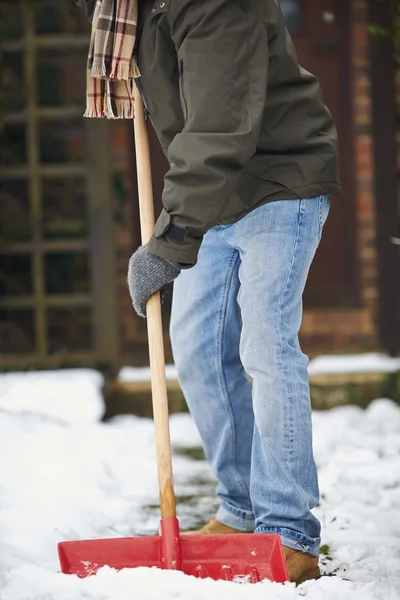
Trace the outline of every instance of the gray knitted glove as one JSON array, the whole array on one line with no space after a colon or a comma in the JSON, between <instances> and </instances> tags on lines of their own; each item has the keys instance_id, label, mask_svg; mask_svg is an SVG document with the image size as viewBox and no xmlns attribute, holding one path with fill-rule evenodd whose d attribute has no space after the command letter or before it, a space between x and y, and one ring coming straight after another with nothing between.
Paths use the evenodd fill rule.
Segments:
<instances>
[{"instance_id":1,"label":"gray knitted glove","mask_svg":"<svg viewBox=\"0 0 400 600\"><path fill-rule=\"evenodd\" d=\"M146 245L143 245L135 252L130 259L127 279L133 306L137 314L142 317L146 317L146 305L149 298L157 291L161 291L178 276L181 270L177 264L160 257L149 252Z\"/></svg>"}]
</instances>

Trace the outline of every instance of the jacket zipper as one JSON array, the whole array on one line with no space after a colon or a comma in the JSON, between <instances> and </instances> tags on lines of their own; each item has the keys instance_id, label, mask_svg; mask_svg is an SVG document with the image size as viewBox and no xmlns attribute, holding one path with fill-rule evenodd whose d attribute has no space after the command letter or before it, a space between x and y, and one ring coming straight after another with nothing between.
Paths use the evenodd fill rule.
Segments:
<instances>
[{"instance_id":1,"label":"jacket zipper","mask_svg":"<svg viewBox=\"0 0 400 600\"><path fill-rule=\"evenodd\" d=\"M185 92L184 83L184 69L183 60L180 60L179 65L181 83L181 87L182 95L184 103L184 108L185 112L184 117L186 122L188 118L188 107L187 100Z\"/></svg>"},{"instance_id":2,"label":"jacket zipper","mask_svg":"<svg viewBox=\"0 0 400 600\"><path fill-rule=\"evenodd\" d=\"M140 78L136 78L135 81L140 94L144 105L145 119L147 121L150 114L150 112L148 108L148 103L147 105L146 99L144 95L143 88L141 83Z\"/></svg>"}]
</instances>

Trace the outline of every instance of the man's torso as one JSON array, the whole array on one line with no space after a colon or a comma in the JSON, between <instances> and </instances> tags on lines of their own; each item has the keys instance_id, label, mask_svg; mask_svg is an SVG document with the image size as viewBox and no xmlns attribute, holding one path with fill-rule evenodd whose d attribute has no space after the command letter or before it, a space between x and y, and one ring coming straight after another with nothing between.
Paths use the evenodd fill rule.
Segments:
<instances>
[{"instance_id":1,"label":"man's torso","mask_svg":"<svg viewBox=\"0 0 400 600\"><path fill-rule=\"evenodd\" d=\"M339 195L341 191L338 177L337 136L333 119L324 103L320 86L317 79L298 65L295 49L283 22L281 11L273 0L247 0L246 5L252 16L264 22L268 37L269 55L265 57L265 64L258 67L268 69L268 87L263 119L256 152L247 163L238 183L234 194L220 218L221 223L233 222L260 204L270 200L309 197L321 194ZM143 0L139 4L139 15L137 49L138 65L142 75L140 84L150 117L165 153L168 158L168 149L174 137L182 131L188 116L185 94L185 81L198 85L198 93L202 94L201 81L196 82L196 72L188 72L185 64L178 60L178 52L171 38L170 25L170 16L179 0ZM207 67L210 78L217 83L222 76L221 65L208 54L208 48L204 48L204 55L200 60L209 60ZM211 43L218 46L218 30L224 23L215 23L215 34L211 33ZM213 111L213 97L209 95L202 99ZM232 85L232 101L240 108L240 98L234 98L235 91ZM187 27L190 28L190 14L187 14ZM201 0L212 4L214 0ZM246 42L238 38L238 44Z\"/></svg>"}]
</instances>

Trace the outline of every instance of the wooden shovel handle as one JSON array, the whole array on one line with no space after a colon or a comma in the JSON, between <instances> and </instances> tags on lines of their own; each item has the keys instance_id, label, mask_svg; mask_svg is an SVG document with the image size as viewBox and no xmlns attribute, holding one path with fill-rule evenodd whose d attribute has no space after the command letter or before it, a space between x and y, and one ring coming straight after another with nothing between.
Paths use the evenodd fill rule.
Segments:
<instances>
[{"instance_id":1,"label":"wooden shovel handle","mask_svg":"<svg viewBox=\"0 0 400 600\"><path fill-rule=\"evenodd\" d=\"M156 293L149 300L146 307L151 376L153 411L154 416L160 498L161 518L176 517L176 506L173 482L167 389L165 371L165 362L161 310L160 294ZM154 209L149 144L147 125L145 121L143 102L135 84L134 86L135 98L135 117L134 124L139 202L142 243L146 244L153 234L154 226Z\"/></svg>"}]
</instances>

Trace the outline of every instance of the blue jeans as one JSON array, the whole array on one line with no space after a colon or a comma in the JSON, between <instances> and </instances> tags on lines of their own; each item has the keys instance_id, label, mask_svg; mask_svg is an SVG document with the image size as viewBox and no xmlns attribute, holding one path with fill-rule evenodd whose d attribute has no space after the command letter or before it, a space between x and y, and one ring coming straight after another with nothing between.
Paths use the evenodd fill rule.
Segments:
<instances>
[{"instance_id":1,"label":"blue jeans","mask_svg":"<svg viewBox=\"0 0 400 600\"><path fill-rule=\"evenodd\" d=\"M283 545L318 556L320 540L320 523L311 512L319 500L318 482L312 447L311 409L307 367L308 359L301 351L298 335L302 317L302 296L311 263L320 241L323 227L329 212L330 200L327 195L314 198L271 202L256 209L234 224L214 227L204 237L196 266L182 272L175 282L171 324L171 336L174 358L183 392L200 433L207 458L218 481L217 493L222 503L216 517L220 522L242 531L273 532L280 534Z\"/></svg>"}]
</instances>

